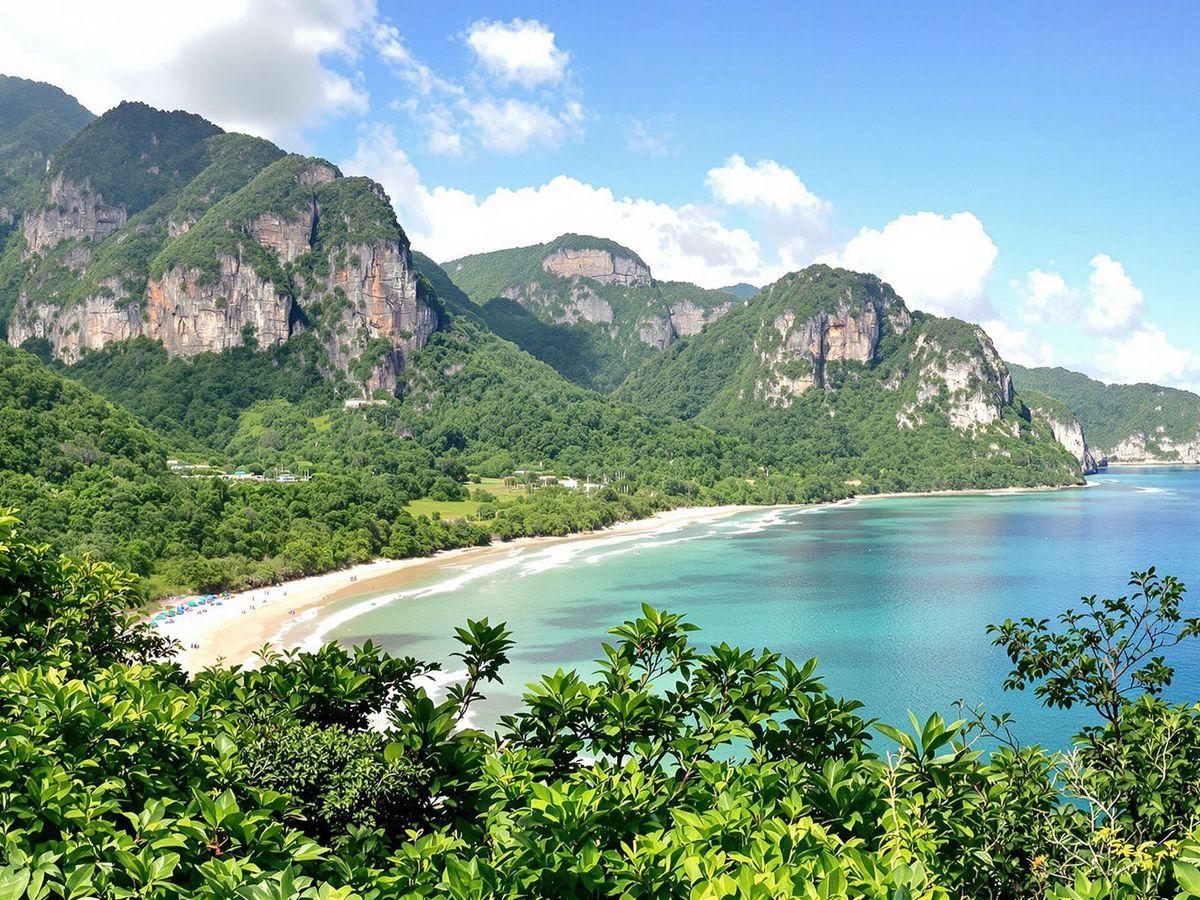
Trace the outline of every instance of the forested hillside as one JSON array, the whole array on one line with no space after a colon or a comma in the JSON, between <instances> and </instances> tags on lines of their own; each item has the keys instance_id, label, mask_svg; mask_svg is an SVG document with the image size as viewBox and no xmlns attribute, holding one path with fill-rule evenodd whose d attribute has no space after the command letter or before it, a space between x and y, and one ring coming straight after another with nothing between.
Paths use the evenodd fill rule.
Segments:
<instances>
[{"instance_id":1,"label":"forested hillside","mask_svg":"<svg viewBox=\"0 0 1200 900\"><path fill-rule=\"evenodd\" d=\"M602 391L611 391L645 359L724 314L738 299L732 294L681 282L663 282L653 279L648 265L632 250L607 239L567 233L549 243L474 255L443 263L447 276L480 308L482 318L493 332L506 338L577 383Z\"/></svg>"},{"instance_id":2,"label":"forested hillside","mask_svg":"<svg viewBox=\"0 0 1200 900\"><path fill-rule=\"evenodd\" d=\"M1200 397L1191 392L1152 384L1106 384L1062 368L1029 368L1013 365L1011 369L1018 388L1039 391L1056 399L1078 416L1088 440L1097 453L1115 462L1200 462Z\"/></svg>"},{"instance_id":3,"label":"forested hillside","mask_svg":"<svg viewBox=\"0 0 1200 900\"><path fill-rule=\"evenodd\" d=\"M0 250L25 211L33 202L50 156L95 117L67 93L52 85L0 74Z\"/></svg>"},{"instance_id":4,"label":"forested hillside","mask_svg":"<svg viewBox=\"0 0 1200 900\"><path fill-rule=\"evenodd\" d=\"M954 319L941 319L908 311L899 297L877 278L821 265L786 276L696 335L673 346L635 372L615 396L639 408L699 423L752 442L759 458L784 471L805 471L872 490L889 491L1073 483L1080 473L1046 425L1032 419L1013 387L1006 367L982 329Z\"/></svg>"}]
</instances>

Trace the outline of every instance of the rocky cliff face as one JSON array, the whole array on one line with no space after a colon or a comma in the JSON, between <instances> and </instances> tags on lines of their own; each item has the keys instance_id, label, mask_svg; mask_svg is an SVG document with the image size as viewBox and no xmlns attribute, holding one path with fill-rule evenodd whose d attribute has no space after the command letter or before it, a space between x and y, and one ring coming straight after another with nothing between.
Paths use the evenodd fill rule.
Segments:
<instances>
[{"instance_id":1,"label":"rocky cliff face","mask_svg":"<svg viewBox=\"0 0 1200 900\"><path fill-rule=\"evenodd\" d=\"M64 309L49 303L34 303L21 310L21 315L10 323L8 341L16 347L30 339L46 339L56 357L68 363L77 362L85 350L97 350L109 343L128 339L142 333L141 306L137 303L129 303L123 287L115 280L103 283L108 292L89 296L85 301Z\"/></svg>"},{"instance_id":2,"label":"rocky cliff face","mask_svg":"<svg viewBox=\"0 0 1200 900\"><path fill-rule=\"evenodd\" d=\"M830 363L847 362L870 366L874 363L885 323L897 333L903 333L911 324L911 316L898 298L856 295L848 291L832 310L822 310L806 317L791 309L778 313L756 340L755 350L763 370L755 386L756 396L775 406L790 406L796 397L810 389L827 387L826 374Z\"/></svg>"},{"instance_id":3,"label":"rocky cliff face","mask_svg":"<svg viewBox=\"0 0 1200 900\"><path fill-rule=\"evenodd\" d=\"M86 179L58 174L45 185L41 202L25 217L21 267L8 282L18 285L7 337L16 345L30 338L47 339L55 356L72 363L88 350L140 335L162 342L170 356L187 356L239 347L252 338L262 347L279 345L299 331L316 329L328 351L332 371L340 371L365 392L396 389L407 353L423 347L439 324L436 306L419 283L407 241L381 188L367 179L346 179L326 161L266 152L246 138L241 186L219 156L206 171L204 149L175 148L192 162L194 184L181 177L169 182L158 197L144 191L139 197L148 208L131 219L122 205L108 202ZM152 148L170 115L138 110L135 120L151 115L156 133L128 135L128 115L98 121L112 140ZM142 150L131 161L131 178L160 174L146 164ZM75 145L71 164L76 172L90 158ZM221 144L224 153L238 152L238 139ZM199 129L207 140L216 126ZM106 183L123 184L108 171Z\"/></svg>"},{"instance_id":4,"label":"rocky cliff face","mask_svg":"<svg viewBox=\"0 0 1200 900\"><path fill-rule=\"evenodd\" d=\"M727 313L732 308L732 301L705 308L689 300L684 300L673 304L669 308L669 319L671 330L676 337L686 337L699 333L705 325L718 319Z\"/></svg>"},{"instance_id":5,"label":"rocky cliff face","mask_svg":"<svg viewBox=\"0 0 1200 900\"><path fill-rule=\"evenodd\" d=\"M272 283L261 278L242 257L220 256L219 273L215 280L206 281L198 270L170 269L161 278L149 281L144 300L145 317L140 333L161 342L171 356L191 356L205 352L217 352L241 346L250 335L262 346L274 346L288 339L291 333L292 300L289 296L278 291Z\"/></svg>"},{"instance_id":6,"label":"rocky cliff face","mask_svg":"<svg viewBox=\"0 0 1200 900\"><path fill-rule=\"evenodd\" d=\"M920 406L935 403L943 406L952 426L961 430L990 425L1002 420L1004 408L1012 404L1015 394L1011 376L987 335L977 327L956 323L971 330L973 340L948 342L940 336L923 333L919 335L908 359L908 369L917 373L916 400L897 413L897 422L903 427L913 427L922 423Z\"/></svg>"},{"instance_id":7,"label":"rocky cliff face","mask_svg":"<svg viewBox=\"0 0 1200 900\"><path fill-rule=\"evenodd\" d=\"M587 284L576 282L570 288L565 297L551 287L537 283L511 285L503 290L499 296L517 302L526 308L538 313L554 324L575 324L581 322L610 325L614 319L614 313L610 304L602 298Z\"/></svg>"},{"instance_id":8,"label":"rocky cliff face","mask_svg":"<svg viewBox=\"0 0 1200 900\"><path fill-rule=\"evenodd\" d=\"M95 244L106 239L126 223L128 215L123 206L106 204L101 196L91 188L86 180L77 184L60 172L46 188L44 200L38 208L26 216L24 226L27 253L42 253L67 240L85 241Z\"/></svg>"},{"instance_id":9,"label":"rocky cliff face","mask_svg":"<svg viewBox=\"0 0 1200 900\"><path fill-rule=\"evenodd\" d=\"M356 368L355 362L365 357L369 373L365 379L367 393L377 390L394 390L403 367L405 353L423 348L439 325L437 313L420 293L417 273L407 248L380 243L353 247L346 255L349 261L342 267L330 266L330 273L321 286L321 290L344 299L335 320L323 335L332 362L343 371L349 372ZM386 346L376 344L381 340Z\"/></svg>"},{"instance_id":10,"label":"rocky cliff face","mask_svg":"<svg viewBox=\"0 0 1200 900\"><path fill-rule=\"evenodd\" d=\"M543 270L559 276L572 279L583 277L590 278L602 284L641 285L648 286L651 282L650 270L645 264L638 260L601 249L575 249L565 248L556 250L545 257L542 262Z\"/></svg>"},{"instance_id":11,"label":"rocky cliff face","mask_svg":"<svg viewBox=\"0 0 1200 900\"><path fill-rule=\"evenodd\" d=\"M1062 405L1042 395L1031 394L1027 397L1023 392L1022 398L1025 399L1033 416L1047 423L1055 440L1071 453L1079 462L1083 474L1093 474L1099 469L1100 464L1088 445L1080 421Z\"/></svg>"},{"instance_id":12,"label":"rocky cliff face","mask_svg":"<svg viewBox=\"0 0 1200 900\"><path fill-rule=\"evenodd\" d=\"M1161 463L1176 462L1188 464L1200 464L1200 434L1191 440L1177 442L1165 433L1165 429L1160 427L1155 434L1149 435L1141 431L1135 432L1105 451L1108 461L1115 463Z\"/></svg>"}]
</instances>

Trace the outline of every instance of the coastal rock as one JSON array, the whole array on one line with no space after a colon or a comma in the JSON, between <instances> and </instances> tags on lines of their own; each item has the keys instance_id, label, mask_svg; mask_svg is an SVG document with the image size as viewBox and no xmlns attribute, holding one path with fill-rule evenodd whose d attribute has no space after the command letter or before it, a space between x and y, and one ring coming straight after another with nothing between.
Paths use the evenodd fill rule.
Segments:
<instances>
[{"instance_id":1,"label":"coastal rock","mask_svg":"<svg viewBox=\"0 0 1200 900\"><path fill-rule=\"evenodd\" d=\"M1084 475L1093 474L1100 468L1100 464L1087 444L1082 427L1078 419L1063 408L1051 408L1047 405L1031 401L1030 409L1033 414L1047 423L1055 440L1076 457Z\"/></svg>"},{"instance_id":2,"label":"coastal rock","mask_svg":"<svg viewBox=\"0 0 1200 900\"><path fill-rule=\"evenodd\" d=\"M650 269L638 260L618 255L603 249L577 249L561 248L543 258L542 264L543 270L559 276L572 279L583 277L590 278L602 284L651 285Z\"/></svg>"},{"instance_id":3,"label":"coastal rock","mask_svg":"<svg viewBox=\"0 0 1200 900\"><path fill-rule=\"evenodd\" d=\"M897 413L897 423L904 427L913 427L922 421L917 409L923 405L944 402L944 408L952 426L962 431L992 424L1002 419L1002 408L1012 403L1015 394L1011 376L987 335L979 327L967 326L972 328L975 346L945 346L938 338L919 334L908 362L918 374L916 403Z\"/></svg>"},{"instance_id":4,"label":"coastal rock","mask_svg":"<svg viewBox=\"0 0 1200 900\"><path fill-rule=\"evenodd\" d=\"M111 235L124 225L128 217L124 206L108 206L98 192L92 190L88 179L78 184L68 179L60 172L49 185L44 204L25 216L24 229L27 253L43 253L66 240L74 240L98 243Z\"/></svg>"}]
</instances>

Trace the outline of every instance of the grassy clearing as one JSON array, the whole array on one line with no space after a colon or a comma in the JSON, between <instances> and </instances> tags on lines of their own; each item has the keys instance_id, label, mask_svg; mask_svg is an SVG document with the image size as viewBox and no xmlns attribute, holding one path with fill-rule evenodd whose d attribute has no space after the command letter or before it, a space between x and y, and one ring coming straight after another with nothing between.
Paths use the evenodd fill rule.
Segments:
<instances>
[{"instance_id":1,"label":"grassy clearing","mask_svg":"<svg viewBox=\"0 0 1200 900\"><path fill-rule=\"evenodd\" d=\"M413 516L426 515L432 517L436 512L443 519L454 519L475 516L481 503L476 500L446 501L423 498L407 503L406 510ZM502 505L525 491L525 487L520 485L505 485L502 478L485 478L477 485L471 485L471 489L482 489L497 497L496 504Z\"/></svg>"}]
</instances>

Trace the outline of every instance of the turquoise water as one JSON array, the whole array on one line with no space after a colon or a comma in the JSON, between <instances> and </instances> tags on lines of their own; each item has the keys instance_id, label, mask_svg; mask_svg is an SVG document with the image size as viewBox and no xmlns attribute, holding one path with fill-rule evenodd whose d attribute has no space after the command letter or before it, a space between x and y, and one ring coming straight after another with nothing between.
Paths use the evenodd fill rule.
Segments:
<instances>
[{"instance_id":1,"label":"turquoise water","mask_svg":"<svg viewBox=\"0 0 1200 900\"><path fill-rule=\"evenodd\" d=\"M1154 565L1197 586L1188 609L1200 611L1200 571L1195 550L1200 533L1200 471L1191 468L1112 469L1093 478L1094 487L1052 493L876 499L824 508L757 511L650 535L606 536L520 552L413 589L342 603L323 634L349 644L372 638L393 652L438 660L451 669L452 629L468 617L508 621L517 643L502 686L492 686L480 720L486 726L517 703L523 686L547 670L576 667L590 674L605 629L637 613L641 601L683 612L702 629L698 641L770 648L798 659L815 656L832 692L864 700L868 714L890 722L907 722L906 711L951 713L956 699L1015 714L1022 738L1062 747L1084 721L1081 713L1043 710L1031 693L1002 691L1008 661L985 634L987 624L1026 615L1053 616L1085 593L1123 593L1130 570ZM1173 698L1200 698L1199 649L1179 652Z\"/></svg>"}]
</instances>

